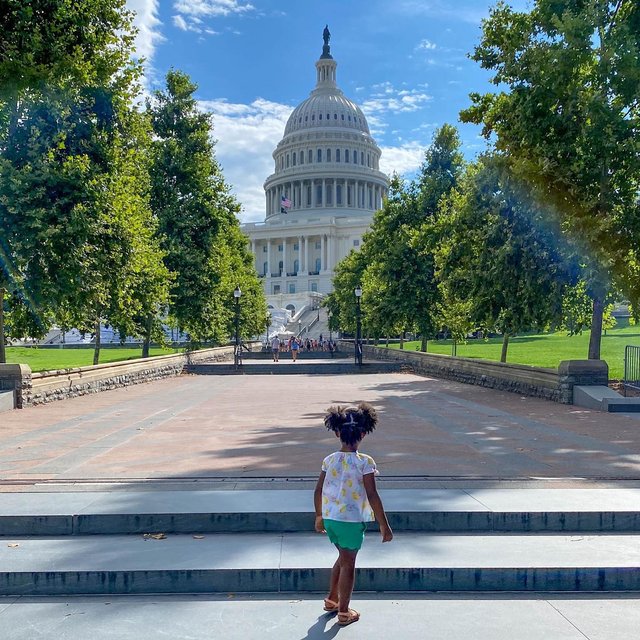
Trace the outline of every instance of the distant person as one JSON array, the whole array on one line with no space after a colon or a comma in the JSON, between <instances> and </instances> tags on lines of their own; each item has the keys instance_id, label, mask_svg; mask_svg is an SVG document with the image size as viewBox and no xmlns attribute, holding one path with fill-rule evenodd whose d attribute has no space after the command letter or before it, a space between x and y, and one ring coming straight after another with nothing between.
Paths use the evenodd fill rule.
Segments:
<instances>
[{"instance_id":1,"label":"distant person","mask_svg":"<svg viewBox=\"0 0 640 640\"><path fill-rule=\"evenodd\" d=\"M300 349L300 344L297 337L293 337L291 344L291 350L292 358L293 362L296 362L299 349Z\"/></svg>"},{"instance_id":2,"label":"distant person","mask_svg":"<svg viewBox=\"0 0 640 640\"><path fill-rule=\"evenodd\" d=\"M281 343L279 338L276 334L271 342L271 347L273 359L274 363L279 361L279 354Z\"/></svg>"},{"instance_id":3,"label":"distant person","mask_svg":"<svg viewBox=\"0 0 640 640\"><path fill-rule=\"evenodd\" d=\"M338 625L346 626L359 620L360 614L349 607L355 579L355 563L357 554L363 542L367 522L375 520L379 523L382 542L390 541L394 538L375 484L376 464L371 457L358 451L363 438L374 430L377 423L376 410L369 404L361 403L355 408L333 406L329 408L324 419L325 426L339 437L342 445L340 450L326 457L314 493L315 519L315 530L319 533L325 533L336 547L339 555L332 569L328 594L324 601L324 611L338 612Z\"/></svg>"}]
</instances>

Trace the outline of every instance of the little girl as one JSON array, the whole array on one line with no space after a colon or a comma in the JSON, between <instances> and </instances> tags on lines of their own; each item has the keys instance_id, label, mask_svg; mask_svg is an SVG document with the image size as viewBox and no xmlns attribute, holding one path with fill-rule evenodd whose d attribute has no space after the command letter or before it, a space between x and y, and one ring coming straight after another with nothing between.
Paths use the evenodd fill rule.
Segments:
<instances>
[{"instance_id":1,"label":"little girl","mask_svg":"<svg viewBox=\"0 0 640 640\"><path fill-rule=\"evenodd\" d=\"M339 556L332 569L328 596L324 601L324 611L338 611L338 625L346 626L359 620L360 614L349 606L354 585L356 556L363 542L366 522L378 520L383 543L390 541L394 538L375 484L376 464L370 456L358 452L358 447L365 435L374 431L377 421L377 416L373 406L362 402L356 408L330 407L324 419L324 425L341 439L342 449L325 457L314 494L315 512L315 530L320 533L326 532L331 542L337 547Z\"/></svg>"}]
</instances>

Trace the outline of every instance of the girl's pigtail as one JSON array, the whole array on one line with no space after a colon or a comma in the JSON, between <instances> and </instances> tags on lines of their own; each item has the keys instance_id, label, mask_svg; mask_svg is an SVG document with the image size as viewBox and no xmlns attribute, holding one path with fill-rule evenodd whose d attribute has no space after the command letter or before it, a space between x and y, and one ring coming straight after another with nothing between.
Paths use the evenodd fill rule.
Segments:
<instances>
[{"instance_id":1,"label":"girl's pigtail","mask_svg":"<svg viewBox=\"0 0 640 640\"><path fill-rule=\"evenodd\" d=\"M361 429L363 434L371 433L376 427L378 419L376 410L374 409L372 405L363 402L358 405L357 409L361 416Z\"/></svg>"}]
</instances>

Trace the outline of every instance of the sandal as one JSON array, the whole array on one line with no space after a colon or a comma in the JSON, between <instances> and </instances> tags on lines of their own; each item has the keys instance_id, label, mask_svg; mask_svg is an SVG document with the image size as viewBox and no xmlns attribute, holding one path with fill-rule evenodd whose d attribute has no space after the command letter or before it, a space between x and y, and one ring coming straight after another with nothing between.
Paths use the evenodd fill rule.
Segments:
<instances>
[{"instance_id":1,"label":"sandal","mask_svg":"<svg viewBox=\"0 0 640 640\"><path fill-rule=\"evenodd\" d=\"M347 612L338 612L338 626L346 626L358 621L361 615L356 611L350 608Z\"/></svg>"},{"instance_id":2,"label":"sandal","mask_svg":"<svg viewBox=\"0 0 640 640\"><path fill-rule=\"evenodd\" d=\"M325 597L324 602L324 611L331 612L333 612L338 611L339 607L339 603L331 600Z\"/></svg>"}]
</instances>

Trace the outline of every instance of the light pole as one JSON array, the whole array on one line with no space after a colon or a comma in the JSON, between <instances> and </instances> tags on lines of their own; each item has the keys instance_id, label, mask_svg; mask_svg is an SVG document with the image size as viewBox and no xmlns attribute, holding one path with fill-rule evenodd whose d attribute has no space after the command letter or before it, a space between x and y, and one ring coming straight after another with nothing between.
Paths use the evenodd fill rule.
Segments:
<instances>
[{"instance_id":1,"label":"light pole","mask_svg":"<svg viewBox=\"0 0 640 640\"><path fill-rule=\"evenodd\" d=\"M269 328L270 330L272 315L268 312L267 311L266 318L266 327L265 331L266 335L265 342L265 348L267 352L269 349Z\"/></svg>"},{"instance_id":2,"label":"light pole","mask_svg":"<svg viewBox=\"0 0 640 640\"><path fill-rule=\"evenodd\" d=\"M355 353L355 362L360 368L362 365L362 356L361 333L361 307L360 305L362 293L362 287L359 285L353 290L356 298L356 330Z\"/></svg>"},{"instance_id":3,"label":"light pole","mask_svg":"<svg viewBox=\"0 0 640 640\"><path fill-rule=\"evenodd\" d=\"M236 286L233 293L235 301L235 337L234 360L234 365L237 369L240 364L240 348L239 329L240 307L240 298L242 294L240 287Z\"/></svg>"},{"instance_id":4,"label":"light pole","mask_svg":"<svg viewBox=\"0 0 640 640\"><path fill-rule=\"evenodd\" d=\"M328 312L327 316L328 320L329 336L329 342L332 343L332 317L330 312Z\"/></svg>"},{"instance_id":5,"label":"light pole","mask_svg":"<svg viewBox=\"0 0 640 640\"><path fill-rule=\"evenodd\" d=\"M302 336L301 335L301 320L298 320L298 337Z\"/></svg>"}]
</instances>

